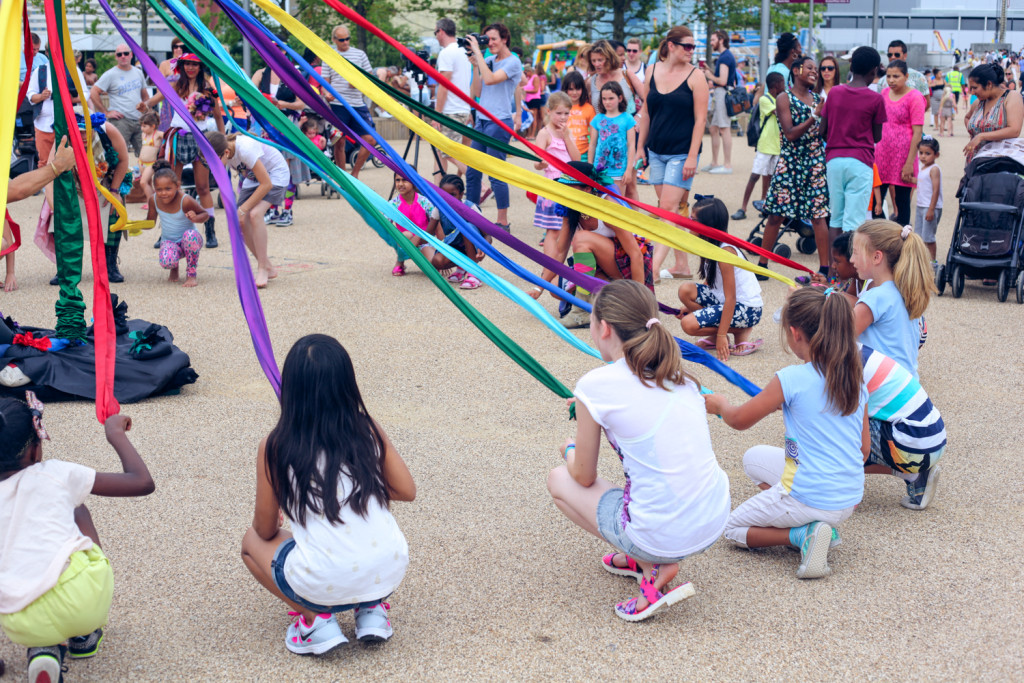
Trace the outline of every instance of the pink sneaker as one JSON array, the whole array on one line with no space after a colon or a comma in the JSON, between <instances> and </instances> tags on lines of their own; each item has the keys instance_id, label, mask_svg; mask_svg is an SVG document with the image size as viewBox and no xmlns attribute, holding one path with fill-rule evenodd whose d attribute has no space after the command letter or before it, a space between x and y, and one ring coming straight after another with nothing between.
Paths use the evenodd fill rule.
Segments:
<instances>
[{"instance_id":1,"label":"pink sneaker","mask_svg":"<svg viewBox=\"0 0 1024 683\"><path fill-rule=\"evenodd\" d=\"M479 288L482 284L474 275L466 274L461 284L460 288L464 290L473 290Z\"/></svg>"}]
</instances>

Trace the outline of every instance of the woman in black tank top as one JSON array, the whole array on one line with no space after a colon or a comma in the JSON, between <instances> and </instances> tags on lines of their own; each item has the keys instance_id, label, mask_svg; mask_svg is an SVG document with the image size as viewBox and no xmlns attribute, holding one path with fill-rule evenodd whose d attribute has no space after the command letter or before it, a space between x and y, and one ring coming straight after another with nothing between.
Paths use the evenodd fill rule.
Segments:
<instances>
[{"instance_id":1,"label":"woman in black tank top","mask_svg":"<svg viewBox=\"0 0 1024 683\"><path fill-rule=\"evenodd\" d=\"M709 92L707 82L692 63L696 43L691 31L686 26L674 26L659 46L659 62L649 70L645 83L647 95L639 120L638 156L650 163L649 181L655 188L661 209L688 215L688 195L697 167L707 115ZM675 266L664 275L692 279L686 252L676 250ZM656 244L652 263L655 279L662 275L661 266L670 250L666 245Z\"/></svg>"}]
</instances>

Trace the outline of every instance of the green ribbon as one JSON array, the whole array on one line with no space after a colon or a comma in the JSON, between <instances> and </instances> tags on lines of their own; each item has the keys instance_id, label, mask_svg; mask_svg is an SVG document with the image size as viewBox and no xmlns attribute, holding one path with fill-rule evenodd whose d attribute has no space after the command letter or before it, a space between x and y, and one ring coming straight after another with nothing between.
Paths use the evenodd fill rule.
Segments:
<instances>
[{"instance_id":1,"label":"green ribbon","mask_svg":"<svg viewBox=\"0 0 1024 683\"><path fill-rule=\"evenodd\" d=\"M374 208L364 193L373 193L368 187L353 180L349 175L332 163L325 163L322 168L358 205L357 209L363 216L373 220L372 228L388 235L409 254L416 265L447 298L495 345L543 385L562 398L572 398L572 392L509 337L462 297L432 265L417 247L396 227ZM247 78L241 77L212 53L194 36L177 22L157 0L148 0L149 4L178 38L213 72L230 85L249 108L255 110L297 148L303 150L309 159L324 159L323 154L279 109L271 104ZM220 163L211 159L209 163Z\"/></svg>"},{"instance_id":2,"label":"green ribbon","mask_svg":"<svg viewBox=\"0 0 1024 683\"><path fill-rule=\"evenodd\" d=\"M86 337L85 302L79 287L82 275L84 247L83 224L74 174L64 172L53 181L53 224L59 295L55 308L57 320L56 336L75 341L84 341ZM60 97L53 97L55 139L59 141L63 136L80 135L76 125L73 131L68 130L63 104ZM64 78L63 64L58 75L56 61L50 60L51 83L56 83L58 78ZM58 25L59 36L54 40L63 41L63 28ZM62 9L58 3L57 10Z\"/></svg>"}]
</instances>

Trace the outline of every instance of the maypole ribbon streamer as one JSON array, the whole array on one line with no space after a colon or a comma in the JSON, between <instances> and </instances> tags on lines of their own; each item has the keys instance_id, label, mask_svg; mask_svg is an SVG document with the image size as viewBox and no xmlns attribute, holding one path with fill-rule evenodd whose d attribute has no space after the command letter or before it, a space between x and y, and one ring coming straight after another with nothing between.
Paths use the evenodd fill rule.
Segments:
<instances>
[{"instance_id":1,"label":"maypole ribbon streamer","mask_svg":"<svg viewBox=\"0 0 1024 683\"><path fill-rule=\"evenodd\" d=\"M267 0L252 0L353 85L414 132L442 151L476 168L488 169L489 174L519 187L526 188L614 225L631 227L634 232L682 250L776 278L788 284L794 284L789 278L750 263L745 259L695 236L671 227L651 217L549 179L454 142L387 96L363 75L362 71L350 63L294 18ZM699 226L704 231L709 231L705 226ZM575 169L567 167L576 175Z\"/></svg>"},{"instance_id":2,"label":"maypole ribbon streamer","mask_svg":"<svg viewBox=\"0 0 1024 683\"><path fill-rule=\"evenodd\" d=\"M551 165L593 189L601 189L594 181L580 173L564 162L538 147L501 121L443 76L432 66L399 42L338 0L323 0L326 4L367 30L375 34L451 92L488 118ZM757 245L753 245L733 235L716 230L672 212L625 197L616 193L612 193L615 199L621 203L627 203L655 215L664 220L697 233L755 253L798 270L812 272L808 268L789 259L781 257ZM266 0L255 0L267 12ZM314 36L317 42L323 42ZM663 239L657 239L666 244Z\"/></svg>"}]
</instances>

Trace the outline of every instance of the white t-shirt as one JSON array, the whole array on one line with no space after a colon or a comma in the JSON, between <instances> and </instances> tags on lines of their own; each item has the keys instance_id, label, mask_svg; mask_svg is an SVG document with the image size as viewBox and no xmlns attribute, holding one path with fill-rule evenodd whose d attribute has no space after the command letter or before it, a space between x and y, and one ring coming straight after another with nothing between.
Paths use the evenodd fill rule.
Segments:
<instances>
[{"instance_id":1,"label":"white t-shirt","mask_svg":"<svg viewBox=\"0 0 1024 683\"><path fill-rule=\"evenodd\" d=\"M762 307L763 303L761 295L761 289L754 273L734 266L733 270L734 274L736 301L741 304L751 307ZM725 296L720 265L716 264L717 271L714 286L711 292L724 304ZM734 247L721 242L720 247L731 251L742 258L746 258Z\"/></svg>"},{"instance_id":2,"label":"white t-shirt","mask_svg":"<svg viewBox=\"0 0 1024 683\"><path fill-rule=\"evenodd\" d=\"M704 401L696 384L670 385L671 391L644 386L630 370L623 358L613 363L590 371L579 380L574 393L604 430L609 441L619 452L626 477L624 518L626 535L641 549L656 556L677 557L700 551L715 541L723 532L731 507L728 477L718 464L712 448Z\"/></svg>"},{"instance_id":3,"label":"white t-shirt","mask_svg":"<svg viewBox=\"0 0 1024 683\"><path fill-rule=\"evenodd\" d=\"M366 518L361 517L345 505L341 511L342 525L334 525L322 516L307 510L306 524L302 527L292 519L291 526L296 545L286 558L284 569L287 582L298 595L316 604L327 606L344 605L379 600L393 592L404 576L408 563L408 544L391 513L374 499L368 506ZM351 487L351 480L343 474L339 481L338 500L344 500Z\"/></svg>"},{"instance_id":4,"label":"white t-shirt","mask_svg":"<svg viewBox=\"0 0 1024 683\"><path fill-rule=\"evenodd\" d=\"M452 42L438 53L436 69L443 72L450 71L451 75L449 79L453 84L465 93L469 94L472 72L471 64L463 49L459 48L456 42ZM471 107L460 98L449 92L446 98L442 114L462 114L471 112Z\"/></svg>"},{"instance_id":5,"label":"white t-shirt","mask_svg":"<svg viewBox=\"0 0 1024 683\"><path fill-rule=\"evenodd\" d=\"M126 118L136 120L140 118L142 114L136 109L142 100L141 92L145 85L145 78L142 71L135 66L125 71L115 66L102 74L94 85L109 96L109 109L122 113Z\"/></svg>"},{"instance_id":6,"label":"white t-shirt","mask_svg":"<svg viewBox=\"0 0 1024 683\"><path fill-rule=\"evenodd\" d=\"M93 548L93 541L82 534L74 520L74 509L84 503L93 488L96 472L81 465L55 460L46 460L21 470L0 483L0 614L12 614L20 611L55 586L71 554Z\"/></svg>"},{"instance_id":7,"label":"white t-shirt","mask_svg":"<svg viewBox=\"0 0 1024 683\"><path fill-rule=\"evenodd\" d=\"M49 68L44 70L45 75L42 90L51 89L51 97L44 100L38 114L33 121L34 127L42 132L47 133L53 132L54 115L53 110L53 98L60 96L51 86L51 73ZM38 70L31 75L26 95L28 99L40 93ZM84 87L84 75L78 70L79 83ZM45 160L40 160L40 164L45 164Z\"/></svg>"},{"instance_id":8,"label":"white t-shirt","mask_svg":"<svg viewBox=\"0 0 1024 683\"><path fill-rule=\"evenodd\" d=\"M228 166L236 170L243 178L242 187L251 187L258 186L259 182L252 170L257 162L262 161L274 187L288 187L290 180L290 174L287 162L278 150L250 138L239 135L235 140L235 154L228 162Z\"/></svg>"}]
</instances>

